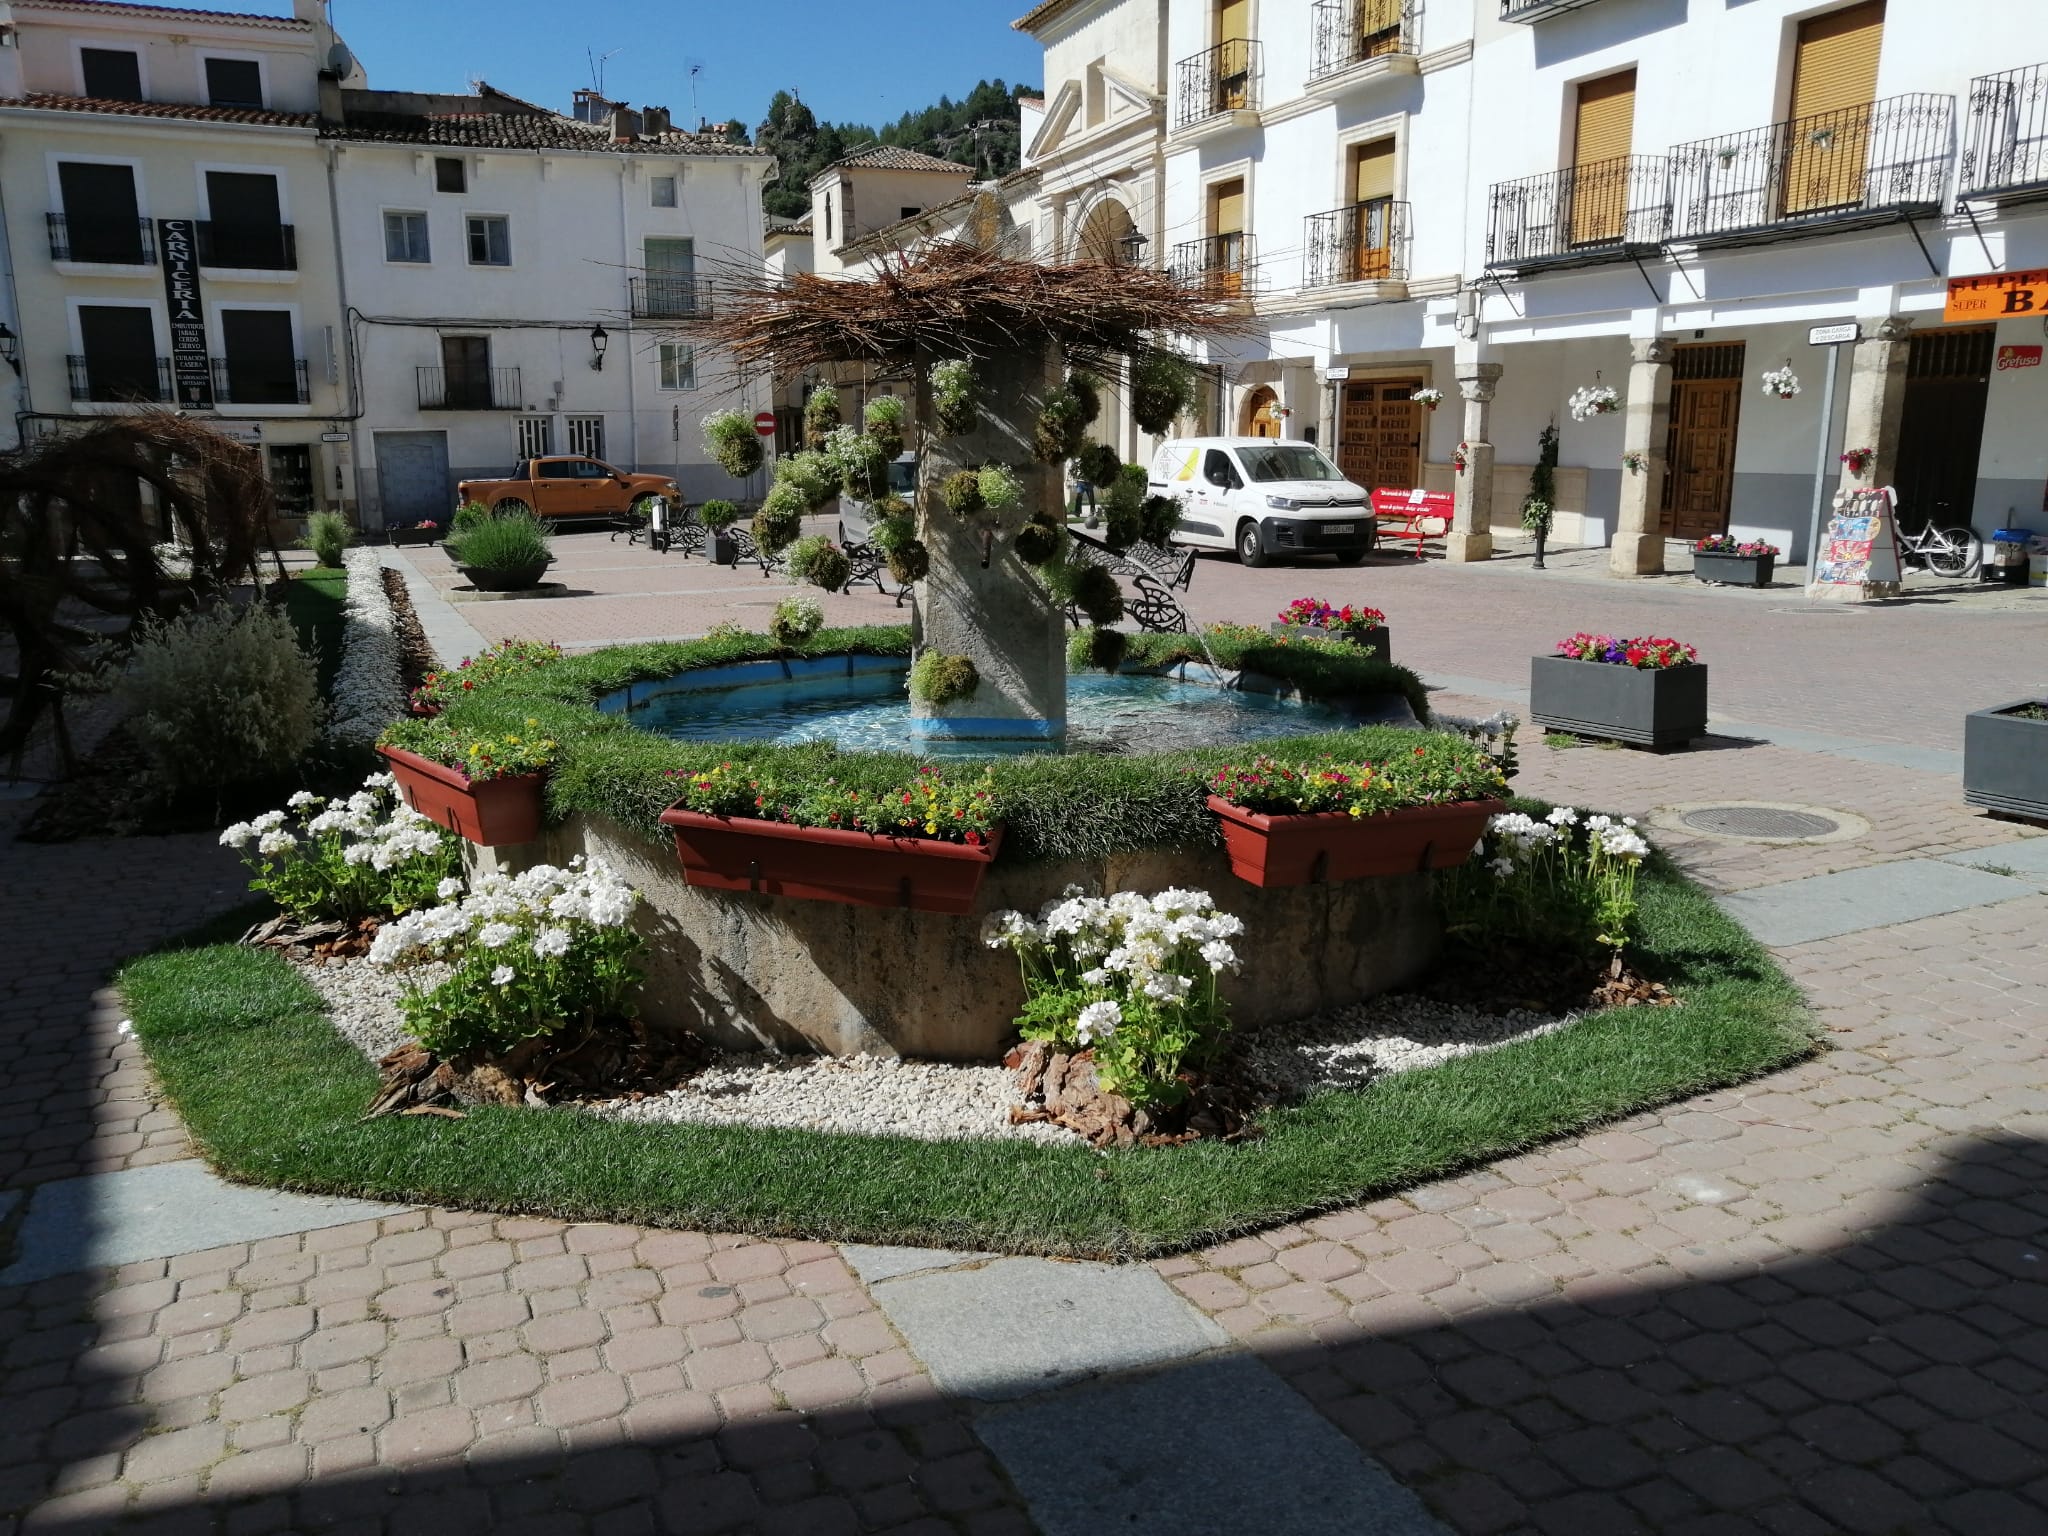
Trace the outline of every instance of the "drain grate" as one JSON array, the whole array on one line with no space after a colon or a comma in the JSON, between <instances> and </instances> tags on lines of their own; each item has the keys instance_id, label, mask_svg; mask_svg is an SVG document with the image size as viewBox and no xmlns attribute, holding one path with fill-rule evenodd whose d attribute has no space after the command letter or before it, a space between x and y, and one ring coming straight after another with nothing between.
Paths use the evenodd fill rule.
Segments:
<instances>
[{"instance_id":1,"label":"drain grate","mask_svg":"<svg viewBox=\"0 0 2048 1536\"><path fill-rule=\"evenodd\" d=\"M1684 825L1696 831L1720 836L1768 840L1812 838L1831 835L1841 830L1841 823L1829 817L1808 812L1762 806L1731 805L1704 808L1687 812L1680 818Z\"/></svg>"}]
</instances>

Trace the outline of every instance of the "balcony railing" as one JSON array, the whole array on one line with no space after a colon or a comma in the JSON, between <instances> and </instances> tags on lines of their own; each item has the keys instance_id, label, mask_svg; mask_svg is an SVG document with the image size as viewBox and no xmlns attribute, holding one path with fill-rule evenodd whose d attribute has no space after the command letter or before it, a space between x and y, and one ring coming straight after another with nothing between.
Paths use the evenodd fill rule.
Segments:
<instances>
[{"instance_id":1,"label":"balcony railing","mask_svg":"<svg viewBox=\"0 0 2048 1536\"><path fill-rule=\"evenodd\" d=\"M1997 195L2029 190L2048 192L2048 63L1972 79L1969 97L1970 118L1962 163L1961 190L1964 195Z\"/></svg>"},{"instance_id":2,"label":"balcony railing","mask_svg":"<svg viewBox=\"0 0 2048 1536\"><path fill-rule=\"evenodd\" d=\"M1885 210L1935 209L1944 199L1952 158L1953 97L1915 93L1788 121L1750 131L1681 145L1671 149L1672 239L1693 240L1758 233L1814 221L1835 221Z\"/></svg>"},{"instance_id":3,"label":"balcony railing","mask_svg":"<svg viewBox=\"0 0 2048 1536\"><path fill-rule=\"evenodd\" d=\"M1313 60L1310 79L1321 79L1377 57L1416 52L1415 0L1320 0L1313 8Z\"/></svg>"},{"instance_id":4,"label":"balcony railing","mask_svg":"<svg viewBox=\"0 0 2048 1536\"><path fill-rule=\"evenodd\" d=\"M1197 285L1219 297L1236 297L1253 289L1254 237L1243 233L1225 233L1175 245L1168 268L1184 282Z\"/></svg>"},{"instance_id":5,"label":"balcony railing","mask_svg":"<svg viewBox=\"0 0 2048 1536\"><path fill-rule=\"evenodd\" d=\"M1183 128L1221 114L1242 110L1256 110L1259 104L1259 46L1256 41L1240 39L1222 43L1177 63L1178 85L1175 129Z\"/></svg>"},{"instance_id":6,"label":"balcony railing","mask_svg":"<svg viewBox=\"0 0 2048 1536\"><path fill-rule=\"evenodd\" d=\"M70 355L67 359L71 399L75 402L166 402L172 397L172 373L170 359L144 356L108 356Z\"/></svg>"},{"instance_id":7,"label":"balcony railing","mask_svg":"<svg viewBox=\"0 0 2048 1536\"><path fill-rule=\"evenodd\" d=\"M708 318L712 312L711 283L687 276L652 274L629 279L632 313L635 318Z\"/></svg>"},{"instance_id":8,"label":"balcony railing","mask_svg":"<svg viewBox=\"0 0 2048 1536\"><path fill-rule=\"evenodd\" d=\"M1659 156L1626 156L1494 185L1490 191L1486 263L1507 266L1618 254L1633 246L1654 246L1667 237L1669 217L1668 162Z\"/></svg>"},{"instance_id":9,"label":"balcony railing","mask_svg":"<svg viewBox=\"0 0 2048 1536\"><path fill-rule=\"evenodd\" d=\"M196 227L199 258L202 266L250 270L297 270L294 226L279 224L241 224L216 221L199 221Z\"/></svg>"},{"instance_id":10,"label":"balcony railing","mask_svg":"<svg viewBox=\"0 0 2048 1536\"><path fill-rule=\"evenodd\" d=\"M1355 282L1406 278L1406 252L1410 208L1408 203L1378 198L1310 216L1306 224L1305 286L1317 288Z\"/></svg>"},{"instance_id":11,"label":"balcony railing","mask_svg":"<svg viewBox=\"0 0 2048 1536\"><path fill-rule=\"evenodd\" d=\"M1591 4L1595 0L1501 0L1500 16L1503 21L1529 23Z\"/></svg>"},{"instance_id":12,"label":"balcony railing","mask_svg":"<svg viewBox=\"0 0 2048 1536\"><path fill-rule=\"evenodd\" d=\"M214 394L217 401L239 405L281 405L306 404L310 400L307 362L303 358L267 360L252 362L223 358L213 360Z\"/></svg>"},{"instance_id":13,"label":"balcony railing","mask_svg":"<svg viewBox=\"0 0 2048 1536\"><path fill-rule=\"evenodd\" d=\"M451 371L444 368L423 366L416 369L418 408L422 410L499 410L516 411L524 408L519 367Z\"/></svg>"},{"instance_id":14,"label":"balcony railing","mask_svg":"<svg viewBox=\"0 0 2048 1536\"><path fill-rule=\"evenodd\" d=\"M157 259L154 225L149 219L71 217L64 213L52 212L45 214L51 255L55 261L116 265L154 265Z\"/></svg>"}]
</instances>

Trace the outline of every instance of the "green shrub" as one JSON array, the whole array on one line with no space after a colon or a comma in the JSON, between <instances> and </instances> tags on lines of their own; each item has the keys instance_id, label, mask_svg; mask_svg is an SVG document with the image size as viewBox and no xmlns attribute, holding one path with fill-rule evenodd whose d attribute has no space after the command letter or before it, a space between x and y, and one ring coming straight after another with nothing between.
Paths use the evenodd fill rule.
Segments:
<instances>
[{"instance_id":1,"label":"green shrub","mask_svg":"<svg viewBox=\"0 0 2048 1536\"><path fill-rule=\"evenodd\" d=\"M1147 472L1142 466L1125 464L1120 467L1114 479L1099 489L1099 505L1103 522L1103 541L1114 551L1121 553L1143 538L1145 522L1143 512L1148 482Z\"/></svg>"},{"instance_id":2,"label":"green shrub","mask_svg":"<svg viewBox=\"0 0 2048 1536\"><path fill-rule=\"evenodd\" d=\"M1066 541L1065 530L1059 525L1045 517L1034 517L1015 535L1014 546L1019 558L1030 566L1041 567L1056 559L1063 551Z\"/></svg>"},{"instance_id":3,"label":"green shrub","mask_svg":"<svg viewBox=\"0 0 2048 1536\"><path fill-rule=\"evenodd\" d=\"M980 475L977 471L962 469L948 476L941 486L941 497L948 509L958 516L969 517L980 513L985 507Z\"/></svg>"},{"instance_id":4,"label":"green shrub","mask_svg":"<svg viewBox=\"0 0 2048 1536\"><path fill-rule=\"evenodd\" d=\"M1063 388L1050 394L1043 404L1034 430L1033 449L1038 459L1049 464L1056 464L1074 455L1081 448L1088 423L1081 399L1071 388Z\"/></svg>"},{"instance_id":5,"label":"green shrub","mask_svg":"<svg viewBox=\"0 0 2048 1536\"><path fill-rule=\"evenodd\" d=\"M988 510L1000 514L1016 506L1021 502L1024 492L1023 481L1011 470L1002 464L989 464L979 470L979 487L983 504Z\"/></svg>"},{"instance_id":6,"label":"green shrub","mask_svg":"<svg viewBox=\"0 0 2048 1536\"><path fill-rule=\"evenodd\" d=\"M908 687L912 697L928 705L936 707L972 695L978 687L979 675L972 658L962 655L947 655L928 650L918 657L912 668Z\"/></svg>"},{"instance_id":7,"label":"green shrub","mask_svg":"<svg viewBox=\"0 0 2048 1536\"><path fill-rule=\"evenodd\" d=\"M285 914L301 922L332 920L351 922L370 916L393 917L438 900L442 883L461 871L460 841L400 802L389 775L379 773L348 798L331 802L303 790L291 796L286 807L225 829L220 844L237 849L253 875L249 889L269 896Z\"/></svg>"},{"instance_id":8,"label":"green shrub","mask_svg":"<svg viewBox=\"0 0 2048 1536\"><path fill-rule=\"evenodd\" d=\"M1118 670L1129 649L1129 636L1123 631L1111 628L1101 627L1084 632L1088 665L1103 671L1113 673Z\"/></svg>"},{"instance_id":9,"label":"green shrub","mask_svg":"<svg viewBox=\"0 0 2048 1536\"><path fill-rule=\"evenodd\" d=\"M697 510L698 521L708 530L719 531L731 527L741 517L741 509L736 503L722 499L713 499L703 503Z\"/></svg>"},{"instance_id":10,"label":"green shrub","mask_svg":"<svg viewBox=\"0 0 2048 1536\"><path fill-rule=\"evenodd\" d=\"M1181 515L1181 503L1171 496L1147 494L1139 506L1139 524L1142 540L1165 548L1178 527Z\"/></svg>"},{"instance_id":11,"label":"green shrub","mask_svg":"<svg viewBox=\"0 0 2048 1536\"><path fill-rule=\"evenodd\" d=\"M824 617L822 606L812 597L789 597L778 603L770 620L770 634L784 648L794 648L811 639L822 628Z\"/></svg>"},{"instance_id":12,"label":"green shrub","mask_svg":"<svg viewBox=\"0 0 2048 1536\"><path fill-rule=\"evenodd\" d=\"M878 503L875 509L879 516L871 525L869 542L876 548L886 552L902 548L917 540L915 520L903 503L893 500L893 506Z\"/></svg>"},{"instance_id":13,"label":"green shrub","mask_svg":"<svg viewBox=\"0 0 2048 1536\"><path fill-rule=\"evenodd\" d=\"M342 568L345 550L354 542L354 532L347 518L339 512L324 511L313 513L309 519L306 545L314 554L318 565L328 568Z\"/></svg>"},{"instance_id":14,"label":"green shrub","mask_svg":"<svg viewBox=\"0 0 2048 1536\"><path fill-rule=\"evenodd\" d=\"M1102 406L1102 382L1094 375L1084 370L1077 370L1069 373L1066 381L1068 390L1072 392L1081 404L1084 425L1091 425L1100 417Z\"/></svg>"},{"instance_id":15,"label":"green shrub","mask_svg":"<svg viewBox=\"0 0 2048 1536\"><path fill-rule=\"evenodd\" d=\"M1122 592L1110 571L1103 566L1090 564L1079 569L1072 585L1072 601L1091 622L1100 628L1113 625L1124 617L1125 607Z\"/></svg>"},{"instance_id":16,"label":"green shrub","mask_svg":"<svg viewBox=\"0 0 2048 1536\"><path fill-rule=\"evenodd\" d=\"M933 407L941 432L948 436L963 436L975 430L980 419L977 397L977 382L973 365L963 358L939 362L930 370L929 381Z\"/></svg>"},{"instance_id":17,"label":"green shrub","mask_svg":"<svg viewBox=\"0 0 2048 1536\"><path fill-rule=\"evenodd\" d=\"M115 695L128 712L128 727L157 777L174 792L270 779L289 771L315 743L322 718L315 660L299 647L289 620L280 609L260 602L239 613L223 605L198 609L168 621L144 620Z\"/></svg>"},{"instance_id":18,"label":"green shrub","mask_svg":"<svg viewBox=\"0 0 2048 1536\"><path fill-rule=\"evenodd\" d=\"M452 518L450 536L468 531L490 520L493 516L491 510L482 503L472 500L459 505Z\"/></svg>"},{"instance_id":19,"label":"green shrub","mask_svg":"<svg viewBox=\"0 0 2048 1536\"><path fill-rule=\"evenodd\" d=\"M708 453L728 475L735 479L745 479L760 468L765 456L764 439L756 432L752 419L740 411L729 410L708 415L702 422L704 444Z\"/></svg>"},{"instance_id":20,"label":"green shrub","mask_svg":"<svg viewBox=\"0 0 2048 1536\"><path fill-rule=\"evenodd\" d=\"M550 533L545 525L531 513L521 512L491 518L450 539L458 565L496 572L511 572L546 566L551 557Z\"/></svg>"},{"instance_id":21,"label":"green shrub","mask_svg":"<svg viewBox=\"0 0 2048 1536\"><path fill-rule=\"evenodd\" d=\"M914 539L886 552L887 565L893 579L903 586L909 586L926 578L930 568L929 549L921 542Z\"/></svg>"},{"instance_id":22,"label":"green shrub","mask_svg":"<svg viewBox=\"0 0 2048 1536\"><path fill-rule=\"evenodd\" d=\"M1105 443L1093 443L1085 446L1076 457L1076 470L1081 479L1096 487L1103 487L1112 483L1123 464L1121 456L1113 446Z\"/></svg>"},{"instance_id":23,"label":"green shrub","mask_svg":"<svg viewBox=\"0 0 2048 1536\"><path fill-rule=\"evenodd\" d=\"M827 591L837 591L845 586L851 575L850 560L837 545L825 537L815 535L797 540L789 549L787 569L792 578L803 581Z\"/></svg>"},{"instance_id":24,"label":"green shrub","mask_svg":"<svg viewBox=\"0 0 2048 1536\"><path fill-rule=\"evenodd\" d=\"M803 519L809 509L801 493L790 485L779 483L769 491L753 521L752 528L754 539L761 549L771 554L777 554L801 537Z\"/></svg>"},{"instance_id":25,"label":"green shrub","mask_svg":"<svg viewBox=\"0 0 2048 1536\"><path fill-rule=\"evenodd\" d=\"M1188 412L1195 402L1197 376L1191 366L1176 354L1150 351L1134 361L1131 376L1131 401L1133 418L1144 431L1157 436L1168 432L1176 419Z\"/></svg>"},{"instance_id":26,"label":"green shrub","mask_svg":"<svg viewBox=\"0 0 2048 1536\"><path fill-rule=\"evenodd\" d=\"M841 405L836 387L828 382L822 382L813 387L805 401L804 414L806 444L813 449L821 447L832 432L842 425Z\"/></svg>"},{"instance_id":27,"label":"green shrub","mask_svg":"<svg viewBox=\"0 0 2048 1536\"><path fill-rule=\"evenodd\" d=\"M887 459L893 460L904 452L907 414L904 400L894 395L875 395L866 402L863 415L863 424L868 435L873 438Z\"/></svg>"}]
</instances>

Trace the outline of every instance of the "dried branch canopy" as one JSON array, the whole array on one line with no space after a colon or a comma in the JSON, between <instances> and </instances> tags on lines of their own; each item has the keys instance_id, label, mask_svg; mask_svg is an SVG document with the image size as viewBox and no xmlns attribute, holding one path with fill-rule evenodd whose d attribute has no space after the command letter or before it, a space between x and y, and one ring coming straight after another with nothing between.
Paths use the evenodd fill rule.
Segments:
<instances>
[{"instance_id":1,"label":"dried branch canopy","mask_svg":"<svg viewBox=\"0 0 2048 1536\"><path fill-rule=\"evenodd\" d=\"M743 369L759 367L789 373L838 362L865 361L905 364L921 353L973 357L1056 342L1076 365L1094 366L1164 347L1170 339L1239 334L1245 327L1244 311L1230 297L1160 270L1088 262L1052 266L1005 256L972 244L952 242L894 256L872 280L847 280L798 273L781 281L739 281L722 291L719 316L708 329Z\"/></svg>"}]
</instances>

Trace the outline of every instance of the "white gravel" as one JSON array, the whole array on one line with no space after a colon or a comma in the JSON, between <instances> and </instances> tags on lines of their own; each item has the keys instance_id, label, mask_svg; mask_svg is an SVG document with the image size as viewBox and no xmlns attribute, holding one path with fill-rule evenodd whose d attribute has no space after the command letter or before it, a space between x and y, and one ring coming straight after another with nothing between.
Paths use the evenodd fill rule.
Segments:
<instances>
[{"instance_id":1,"label":"white gravel","mask_svg":"<svg viewBox=\"0 0 2048 1536\"><path fill-rule=\"evenodd\" d=\"M1050 1144L1083 1144L1081 1138L1055 1125L1009 1123L1009 1109L1018 1102L1010 1073L999 1065L963 1065L867 1056L843 1058L735 1054L723 1055L683 1086L663 1095L579 1106L584 1112L629 1121L768 1126L867 1135L900 1135L922 1140L1015 1139ZM1520 1011L1498 1016L1410 995L1390 995L1295 1022L1248 1031L1239 1037L1252 1071L1288 1098L1362 1087L1373 1081L1560 1028L1572 1019ZM337 1030L374 1062L408 1038L398 1006L404 980L364 959L299 966L326 1002ZM430 986L438 977L417 976Z\"/></svg>"}]
</instances>

